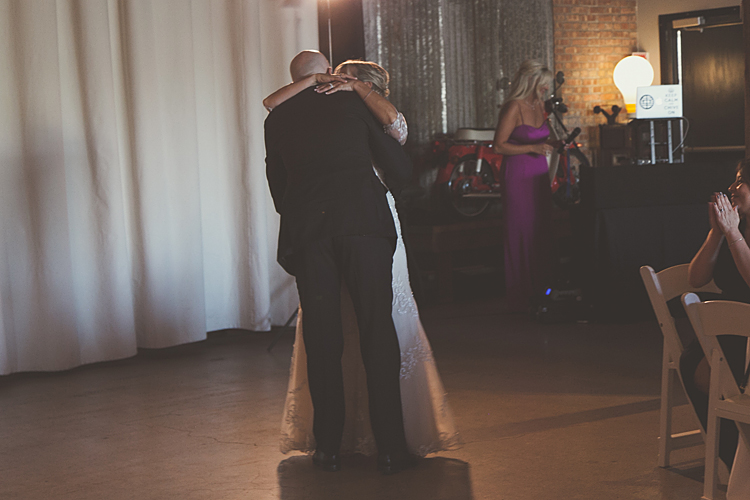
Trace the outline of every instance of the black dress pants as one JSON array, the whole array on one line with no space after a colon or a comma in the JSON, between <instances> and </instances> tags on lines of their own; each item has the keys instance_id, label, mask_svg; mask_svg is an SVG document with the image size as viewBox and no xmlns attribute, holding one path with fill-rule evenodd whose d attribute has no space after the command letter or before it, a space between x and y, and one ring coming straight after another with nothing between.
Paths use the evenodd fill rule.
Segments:
<instances>
[{"instance_id":1,"label":"black dress pants","mask_svg":"<svg viewBox=\"0 0 750 500\"><path fill-rule=\"evenodd\" d=\"M392 316L392 263L396 239L370 236L339 236L319 240L295 251L297 260L296 280L303 314L303 336L307 357L308 379L314 410L313 430L318 449L332 453L337 452L342 438L345 408L342 370L343 336L340 305L341 281L345 282L350 292L360 333L361 352L366 371L371 423L379 453L390 453L406 451L399 380L400 366L400 350Z\"/></svg>"}]
</instances>

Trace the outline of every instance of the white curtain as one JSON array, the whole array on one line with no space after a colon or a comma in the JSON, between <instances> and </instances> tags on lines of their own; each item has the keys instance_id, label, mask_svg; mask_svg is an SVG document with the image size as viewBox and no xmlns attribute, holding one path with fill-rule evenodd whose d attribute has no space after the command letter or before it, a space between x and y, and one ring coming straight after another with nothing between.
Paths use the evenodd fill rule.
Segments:
<instances>
[{"instance_id":1,"label":"white curtain","mask_svg":"<svg viewBox=\"0 0 750 500\"><path fill-rule=\"evenodd\" d=\"M292 280L275 262L278 221L265 182L262 97L289 81L288 62L299 49L317 47L317 3L309 0L0 0L0 374L22 371L67 369L81 364L132 356L138 347L158 348L205 339L207 331L229 328L263 331L286 320L298 302Z\"/></svg>"}]
</instances>

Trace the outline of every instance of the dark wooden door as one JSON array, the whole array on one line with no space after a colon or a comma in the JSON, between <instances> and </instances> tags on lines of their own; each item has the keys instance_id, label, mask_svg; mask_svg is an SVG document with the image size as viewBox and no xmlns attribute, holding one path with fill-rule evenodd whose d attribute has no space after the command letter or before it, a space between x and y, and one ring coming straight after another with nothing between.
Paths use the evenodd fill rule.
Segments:
<instances>
[{"instance_id":1,"label":"dark wooden door","mask_svg":"<svg viewBox=\"0 0 750 500\"><path fill-rule=\"evenodd\" d=\"M739 6L680 13L659 16L661 66L662 84L683 84L683 113L690 126L685 142L686 161L736 164L744 155L745 133L745 48L741 12Z\"/></svg>"},{"instance_id":2,"label":"dark wooden door","mask_svg":"<svg viewBox=\"0 0 750 500\"><path fill-rule=\"evenodd\" d=\"M701 30L683 30L681 34L681 56L684 116L690 121L690 130L685 145L692 147L744 146L744 71L745 67L743 33L741 24L726 26L719 26Z\"/></svg>"}]
</instances>

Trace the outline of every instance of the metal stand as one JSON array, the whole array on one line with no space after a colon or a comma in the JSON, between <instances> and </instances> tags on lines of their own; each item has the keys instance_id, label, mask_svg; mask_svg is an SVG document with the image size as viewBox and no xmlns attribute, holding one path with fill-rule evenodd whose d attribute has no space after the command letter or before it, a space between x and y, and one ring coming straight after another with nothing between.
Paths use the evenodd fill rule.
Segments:
<instances>
[{"instance_id":1,"label":"metal stand","mask_svg":"<svg viewBox=\"0 0 750 500\"><path fill-rule=\"evenodd\" d=\"M267 352L271 352L272 350L283 335L285 331L291 324L296 318L298 313L298 309L295 310L284 325L278 329L279 330L267 349Z\"/></svg>"},{"instance_id":2,"label":"metal stand","mask_svg":"<svg viewBox=\"0 0 750 500\"><path fill-rule=\"evenodd\" d=\"M645 150L638 155L638 164L650 164L654 165L658 163L684 163L684 152L682 147L674 148L673 127L673 123L674 119L650 119L642 121L648 122L648 143L642 145L639 149L646 145ZM666 129L659 134L656 130L656 122L666 125ZM682 120L678 120L679 126L679 137L682 138L684 134L683 124ZM663 135L663 141L658 139L656 135ZM647 152L647 156L642 153Z\"/></svg>"}]
</instances>

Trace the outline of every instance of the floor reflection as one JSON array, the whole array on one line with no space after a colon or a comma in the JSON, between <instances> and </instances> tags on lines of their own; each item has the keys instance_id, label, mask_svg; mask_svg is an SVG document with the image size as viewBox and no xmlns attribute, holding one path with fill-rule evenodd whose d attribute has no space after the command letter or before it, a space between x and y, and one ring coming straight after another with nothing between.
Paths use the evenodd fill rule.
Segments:
<instances>
[{"instance_id":1,"label":"floor reflection","mask_svg":"<svg viewBox=\"0 0 750 500\"><path fill-rule=\"evenodd\" d=\"M355 455L342 458L342 470L335 473L322 472L312 467L310 456L295 456L282 461L277 468L281 500L326 500L335 499L380 500L386 498L390 500L473 500L469 472L469 464L460 460L438 457L421 459L417 467L391 476L384 476L377 472L375 458Z\"/></svg>"}]
</instances>

